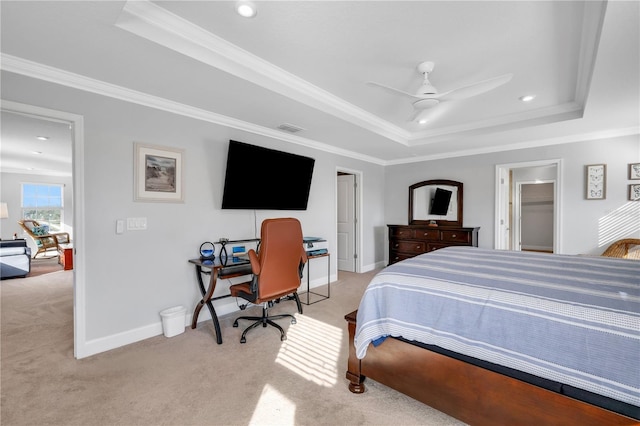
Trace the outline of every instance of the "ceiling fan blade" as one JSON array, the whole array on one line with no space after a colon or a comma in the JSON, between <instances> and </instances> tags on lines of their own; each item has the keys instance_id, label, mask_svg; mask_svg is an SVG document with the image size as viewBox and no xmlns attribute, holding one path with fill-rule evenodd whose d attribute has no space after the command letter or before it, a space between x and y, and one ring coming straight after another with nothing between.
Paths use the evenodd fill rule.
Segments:
<instances>
[{"instance_id":1,"label":"ceiling fan blade","mask_svg":"<svg viewBox=\"0 0 640 426\"><path fill-rule=\"evenodd\" d=\"M370 86L373 86L381 88L386 90L390 92L390 93L402 95L406 97L408 97L415 100L416 99L421 99L421 97L415 95L401 90L378 83L374 82L367 82L366 84Z\"/></svg>"},{"instance_id":2,"label":"ceiling fan blade","mask_svg":"<svg viewBox=\"0 0 640 426\"><path fill-rule=\"evenodd\" d=\"M442 100L459 100L475 96L490 91L512 80L513 74L506 74L501 76L496 77L465 86L460 87L449 91L433 95L431 97Z\"/></svg>"}]
</instances>

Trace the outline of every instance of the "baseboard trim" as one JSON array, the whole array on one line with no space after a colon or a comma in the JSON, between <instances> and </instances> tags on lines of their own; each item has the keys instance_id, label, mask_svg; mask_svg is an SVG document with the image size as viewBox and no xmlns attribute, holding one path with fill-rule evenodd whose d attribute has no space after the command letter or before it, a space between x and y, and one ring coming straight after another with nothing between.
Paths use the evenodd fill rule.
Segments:
<instances>
[{"instance_id":1,"label":"baseboard trim","mask_svg":"<svg viewBox=\"0 0 640 426\"><path fill-rule=\"evenodd\" d=\"M87 357L142 341L163 334L162 320L158 322L141 327L104 337L86 341L81 354L77 354L78 359ZM218 317L222 317L240 310L234 298L227 298L214 302L214 306ZM198 324L202 322L211 320L211 316L208 309L202 309L198 317ZM194 306L188 306L185 318L185 327L190 327L193 316L193 312ZM310 289L327 284L326 277L313 280L310 283ZM338 276L331 276L331 282L335 282ZM301 286L306 292L306 279Z\"/></svg>"}]
</instances>

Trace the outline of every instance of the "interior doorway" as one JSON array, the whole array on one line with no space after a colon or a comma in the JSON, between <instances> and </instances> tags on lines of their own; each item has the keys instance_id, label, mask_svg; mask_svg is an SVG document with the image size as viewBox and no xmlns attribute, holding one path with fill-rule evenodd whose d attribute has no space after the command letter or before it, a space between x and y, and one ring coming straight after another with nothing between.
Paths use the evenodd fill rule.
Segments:
<instances>
[{"instance_id":1,"label":"interior doorway","mask_svg":"<svg viewBox=\"0 0 640 426\"><path fill-rule=\"evenodd\" d=\"M540 181L528 181L516 182L516 198L513 223L514 231L512 236L514 240L513 246L522 251L553 252L553 223L554 203L555 181Z\"/></svg>"},{"instance_id":2,"label":"interior doorway","mask_svg":"<svg viewBox=\"0 0 640 426\"><path fill-rule=\"evenodd\" d=\"M338 170L336 178L336 192L337 196L336 211L336 223L337 259L338 270L353 272L360 272L361 268L358 254L360 251L360 238L361 232L359 231L360 197L359 185L360 177L359 172L343 170Z\"/></svg>"},{"instance_id":3,"label":"interior doorway","mask_svg":"<svg viewBox=\"0 0 640 426\"><path fill-rule=\"evenodd\" d=\"M561 226L561 191L562 161L558 159L531 162L496 165L496 217L494 243L495 249L512 250L519 250L523 249L562 253ZM525 188L525 204L523 205L522 189ZM528 185L545 185L536 189ZM523 230L526 238L534 238L523 242Z\"/></svg>"},{"instance_id":4,"label":"interior doorway","mask_svg":"<svg viewBox=\"0 0 640 426\"><path fill-rule=\"evenodd\" d=\"M84 146L84 120L82 116L70 113L9 101L2 100L1 110L35 118L40 120L60 123L64 123L69 126L72 157L72 184L70 189L72 193L72 204L73 218L71 226L73 230L74 259L73 274L73 312L74 334L74 358L83 358L89 355L86 350L85 321L85 284L84 245L84 168L83 162L77 160L83 158Z\"/></svg>"}]
</instances>

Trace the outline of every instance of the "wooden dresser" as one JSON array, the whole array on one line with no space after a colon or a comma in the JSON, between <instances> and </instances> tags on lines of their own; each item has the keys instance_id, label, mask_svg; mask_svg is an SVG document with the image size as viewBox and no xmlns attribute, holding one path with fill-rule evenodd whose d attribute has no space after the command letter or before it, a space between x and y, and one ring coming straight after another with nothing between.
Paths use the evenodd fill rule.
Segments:
<instances>
[{"instance_id":1,"label":"wooden dresser","mask_svg":"<svg viewBox=\"0 0 640 426\"><path fill-rule=\"evenodd\" d=\"M407 259L426 252L449 246L478 246L478 235L479 227L446 227L444 226L432 227L424 225L388 225L389 233L388 237L389 241L389 265L402 260Z\"/></svg>"}]
</instances>

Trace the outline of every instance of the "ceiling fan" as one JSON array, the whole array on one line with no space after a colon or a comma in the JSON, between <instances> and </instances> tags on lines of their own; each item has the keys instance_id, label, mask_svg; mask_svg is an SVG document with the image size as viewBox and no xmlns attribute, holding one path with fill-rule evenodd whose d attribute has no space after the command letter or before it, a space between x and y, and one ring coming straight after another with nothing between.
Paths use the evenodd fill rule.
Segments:
<instances>
[{"instance_id":1,"label":"ceiling fan","mask_svg":"<svg viewBox=\"0 0 640 426\"><path fill-rule=\"evenodd\" d=\"M414 112L408 121L422 122L430 109L442 102L465 99L490 91L510 81L514 74L507 74L481 81L444 92L440 93L429 81L429 74L434 70L434 63L429 61L419 63L417 70L422 74L424 79L422 84L418 90L413 94L375 82L366 83L371 86L376 86L387 90L395 94L399 94L413 99Z\"/></svg>"}]
</instances>

